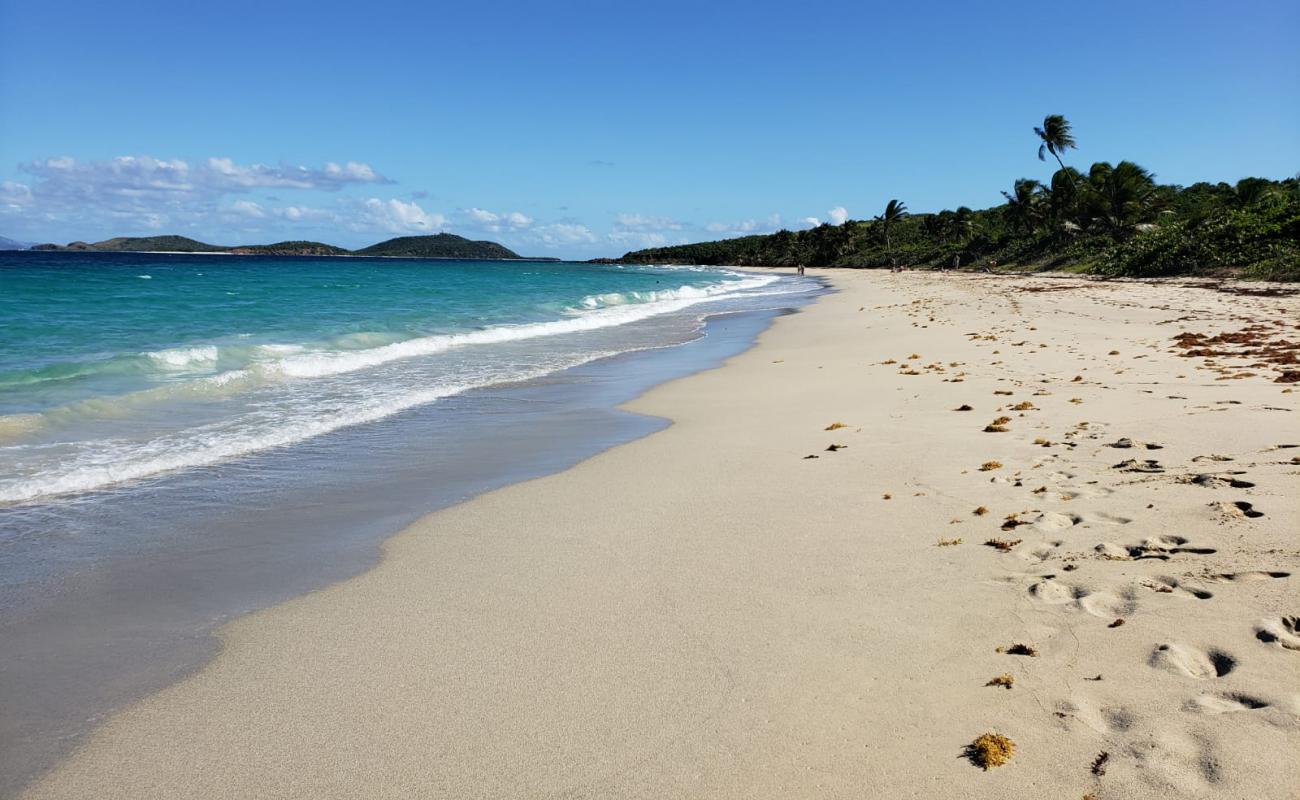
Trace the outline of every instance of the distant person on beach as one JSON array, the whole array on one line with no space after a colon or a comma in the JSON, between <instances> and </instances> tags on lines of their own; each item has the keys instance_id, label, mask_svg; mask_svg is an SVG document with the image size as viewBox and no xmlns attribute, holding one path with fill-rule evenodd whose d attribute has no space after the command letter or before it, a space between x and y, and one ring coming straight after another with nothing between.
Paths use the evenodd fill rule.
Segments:
<instances>
[{"instance_id":1,"label":"distant person on beach","mask_svg":"<svg viewBox=\"0 0 1300 800\"><path fill-rule=\"evenodd\" d=\"M960 267L960 254L954 254L952 262L952 269L957 271Z\"/></svg>"},{"instance_id":2,"label":"distant person on beach","mask_svg":"<svg viewBox=\"0 0 1300 800\"><path fill-rule=\"evenodd\" d=\"M797 275L801 276L805 275L805 269L804 265L800 264L797 267Z\"/></svg>"}]
</instances>

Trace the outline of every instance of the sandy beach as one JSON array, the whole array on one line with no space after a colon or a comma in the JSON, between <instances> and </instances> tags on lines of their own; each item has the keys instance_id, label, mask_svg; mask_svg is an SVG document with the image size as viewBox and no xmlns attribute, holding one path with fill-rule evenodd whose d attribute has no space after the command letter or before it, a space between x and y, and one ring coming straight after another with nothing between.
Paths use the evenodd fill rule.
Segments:
<instances>
[{"instance_id":1,"label":"sandy beach","mask_svg":"<svg viewBox=\"0 0 1300 800\"><path fill-rule=\"evenodd\" d=\"M222 652L201 671L107 719L83 748L27 789L26 798L896 798L1294 798L1300 790L1300 425L1296 414L1300 296L1219 291L1189 282L1097 282L1082 278L826 271L833 293L774 323L753 348L718 368L658 387L629 407L674 425L554 475L504 488L425 518L386 542L381 564L358 577L237 620L221 630ZM1015 742L1009 762L981 770L965 748L992 731Z\"/></svg>"}]
</instances>

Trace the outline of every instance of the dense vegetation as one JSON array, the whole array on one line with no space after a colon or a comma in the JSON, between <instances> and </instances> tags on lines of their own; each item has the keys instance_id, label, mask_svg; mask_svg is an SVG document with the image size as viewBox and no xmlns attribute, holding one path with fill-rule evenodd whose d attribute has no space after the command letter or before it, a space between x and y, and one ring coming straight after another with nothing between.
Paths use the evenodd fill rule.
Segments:
<instances>
[{"instance_id":1,"label":"dense vegetation","mask_svg":"<svg viewBox=\"0 0 1300 800\"><path fill-rule=\"evenodd\" d=\"M265 245L248 245L232 247L209 244L185 237L172 235L145 237L119 237L94 243L73 242L65 246L50 244L36 245L33 250L65 250L87 252L189 252L229 253L237 255L306 255L317 256L340 255L377 256L412 258L443 258L477 260L520 259L516 253L496 243L488 241L472 241L456 235L443 233L429 236L398 237L355 251L313 241L288 241Z\"/></svg>"},{"instance_id":2,"label":"dense vegetation","mask_svg":"<svg viewBox=\"0 0 1300 800\"><path fill-rule=\"evenodd\" d=\"M371 256L474 259L520 259L519 255L499 244L489 241L472 241L449 233L440 233L435 235L399 237L353 252L357 255Z\"/></svg>"},{"instance_id":3,"label":"dense vegetation","mask_svg":"<svg viewBox=\"0 0 1300 800\"><path fill-rule=\"evenodd\" d=\"M249 245L230 248L230 252L241 255L299 255L326 256L347 255L350 251L336 246L312 241L293 240L264 245Z\"/></svg>"},{"instance_id":4,"label":"dense vegetation","mask_svg":"<svg viewBox=\"0 0 1300 800\"><path fill-rule=\"evenodd\" d=\"M1185 187L1157 184L1151 172L1130 161L1094 163L1085 174L1065 164L1062 156L1075 145L1068 121L1055 114L1034 130L1040 140L1039 159L1053 157L1059 166L1047 185L1026 177L1015 181L1000 206L977 211L966 207L929 214L909 214L904 203L892 199L882 214L869 221L850 220L839 226L824 224L814 229L635 251L618 260L631 263L663 263L877 267L897 265L936 267L1070 269L1114 276L1148 276L1242 272L1246 277L1300 281L1300 179L1245 178L1234 184L1199 183Z\"/></svg>"}]
</instances>

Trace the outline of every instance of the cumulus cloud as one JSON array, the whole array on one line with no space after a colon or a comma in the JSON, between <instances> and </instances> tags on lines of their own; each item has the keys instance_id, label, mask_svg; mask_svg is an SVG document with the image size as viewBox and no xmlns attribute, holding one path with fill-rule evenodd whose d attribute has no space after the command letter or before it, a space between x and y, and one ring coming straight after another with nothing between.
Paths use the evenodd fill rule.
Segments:
<instances>
[{"instance_id":1,"label":"cumulus cloud","mask_svg":"<svg viewBox=\"0 0 1300 800\"><path fill-rule=\"evenodd\" d=\"M307 221L339 223L343 221L337 213L327 209L299 206L286 206L272 209L272 214L276 217L296 222Z\"/></svg>"},{"instance_id":2,"label":"cumulus cloud","mask_svg":"<svg viewBox=\"0 0 1300 800\"><path fill-rule=\"evenodd\" d=\"M238 200L230 205L230 211L238 215L258 219L266 218L266 213L262 206L256 202L249 200Z\"/></svg>"},{"instance_id":3,"label":"cumulus cloud","mask_svg":"<svg viewBox=\"0 0 1300 800\"><path fill-rule=\"evenodd\" d=\"M33 179L25 183L6 182L0 186L0 212L33 215L53 223L75 224L79 227L101 226L159 228L169 224L182 228L215 216L228 220L232 215L248 219L265 218L267 213L260 203L246 198L222 206L227 197L269 190L300 190L333 193L350 186L393 183L365 163L350 161L341 163L330 162L319 168L287 165L241 164L228 157L213 157L194 164L182 159L160 159L147 156L123 156L105 160L80 161L69 156L29 161L18 168Z\"/></svg>"},{"instance_id":4,"label":"cumulus cloud","mask_svg":"<svg viewBox=\"0 0 1300 800\"><path fill-rule=\"evenodd\" d=\"M826 213L830 224L836 226L842 225L848 219L848 211L842 206L837 206L827 211Z\"/></svg>"},{"instance_id":5,"label":"cumulus cloud","mask_svg":"<svg viewBox=\"0 0 1300 800\"><path fill-rule=\"evenodd\" d=\"M393 198L386 200L371 197L361 202L358 207L356 216L349 225L356 230L376 230L394 233L434 233L446 227L447 219L441 214L427 212L415 202L406 202Z\"/></svg>"},{"instance_id":6,"label":"cumulus cloud","mask_svg":"<svg viewBox=\"0 0 1300 800\"><path fill-rule=\"evenodd\" d=\"M463 214L467 222L472 226L493 232L499 232L507 230L518 230L526 228L534 224L534 219L518 211L505 212L499 213L475 207L463 210Z\"/></svg>"},{"instance_id":7,"label":"cumulus cloud","mask_svg":"<svg viewBox=\"0 0 1300 800\"><path fill-rule=\"evenodd\" d=\"M799 221L803 226L812 227L818 227L821 223L820 219L816 217L810 216L799 219Z\"/></svg>"},{"instance_id":8,"label":"cumulus cloud","mask_svg":"<svg viewBox=\"0 0 1300 800\"><path fill-rule=\"evenodd\" d=\"M123 156L107 160L82 162L69 157L36 160L20 166L22 170L38 179L37 192L55 196L73 194L85 197L205 194L212 195L246 192L253 189L286 188L335 191L353 184L383 184L393 182L378 174L367 164L350 161L343 165L330 162L320 169L300 166L252 164L242 165L229 158L212 157L196 166L180 159L158 159L147 156Z\"/></svg>"},{"instance_id":9,"label":"cumulus cloud","mask_svg":"<svg viewBox=\"0 0 1300 800\"><path fill-rule=\"evenodd\" d=\"M595 243L598 237L584 224L569 222L559 222L535 227L532 231L533 238L538 242L546 246L553 247L569 245Z\"/></svg>"}]
</instances>

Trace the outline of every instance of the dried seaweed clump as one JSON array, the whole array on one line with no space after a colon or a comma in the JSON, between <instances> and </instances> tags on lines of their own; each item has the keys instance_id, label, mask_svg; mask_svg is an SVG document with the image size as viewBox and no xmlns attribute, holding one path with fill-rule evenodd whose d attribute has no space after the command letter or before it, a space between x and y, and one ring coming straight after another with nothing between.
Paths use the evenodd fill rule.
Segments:
<instances>
[{"instance_id":1,"label":"dried seaweed clump","mask_svg":"<svg viewBox=\"0 0 1300 800\"><path fill-rule=\"evenodd\" d=\"M960 538L939 538L936 546L942 547L955 546L963 544L963 539L959 537Z\"/></svg>"},{"instance_id":2,"label":"dried seaweed clump","mask_svg":"<svg viewBox=\"0 0 1300 800\"><path fill-rule=\"evenodd\" d=\"M985 770L1006 764L1014 754L1015 746L1014 742L1004 735L996 733L985 733L976 739L968 748L968 757L977 765Z\"/></svg>"},{"instance_id":3,"label":"dried seaweed clump","mask_svg":"<svg viewBox=\"0 0 1300 800\"><path fill-rule=\"evenodd\" d=\"M848 427L845 423L839 422L837 421L832 423L824 428L825 431L832 431Z\"/></svg>"},{"instance_id":4,"label":"dried seaweed clump","mask_svg":"<svg viewBox=\"0 0 1300 800\"><path fill-rule=\"evenodd\" d=\"M1003 687L1009 690L1013 687L1015 680L1014 676L1004 673L989 680L985 685L988 686L998 686Z\"/></svg>"},{"instance_id":5,"label":"dried seaweed clump","mask_svg":"<svg viewBox=\"0 0 1300 800\"><path fill-rule=\"evenodd\" d=\"M1000 416L995 419L988 425L984 428L984 432L1007 432L1006 424L1011 422L1011 418L1004 416Z\"/></svg>"},{"instance_id":6,"label":"dried seaweed clump","mask_svg":"<svg viewBox=\"0 0 1300 800\"><path fill-rule=\"evenodd\" d=\"M974 408L968 404L963 404L955 409L953 410L958 411L970 411Z\"/></svg>"},{"instance_id":7,"label":"dried seaweed clump","mask_svg":"<svg viewBox=\"0 0 1300 800\"><path fill-rule=\"evenodd\" d=\"M1027 401L1023 401L1012 406L1012 410L1019 411L1031 410L1035 408L1034 403Z\"/></svg>"},{"instance_id":8,"label":"dried seaweed clump","mask_svg":"<svg viewBox=\"0 0 1300 800\"><path fill-rule=\"evenodd\" d=\"M974 509L972 513L978 516L982 516L990 512L987 507L981 505Z\"/></svg>"},{"instance_id":9,"label":"dried seaweed clump","mask_svg":"<svg viewBox=\"0 0 1300 800\"><path fill-rule=\"evenodd\" d=\"M986 461L979 468L980 471L990 471L1002 468L1002 463L997 461Z\"/></svg>"},{"instance_id":10,"label":"dried seaweed clump","mask_svg":"<svg viewBox=\"0 0 1300 800\"><path fill-rule=\"evenodd\" d=\"M1036 657L1040 654L1033 646L1020 643L1015 643L1005 649L1004 652L1011 655L1019 655L1031 657Z\"/></svg>"},{"instance_id":11,"label":"dried seaweed clump","mask_svg":"<svg viewBox=\"0 0 1300 800\"><path fill-rule=\"evenodd\" d=\"M1101 751L1094 760L1091 766L1091 770L1094 775L1103 776L1106 774L1106 765L1109 760L1110 756L1107 751Z\"/></svg>"},{"instance_id":12,"label":"dried seaweed clump","mask_svg":"<svg viewBox=\"0 0 1300 800\"><path fill-rule=\"evenodd\" d=\"M985 545L997 549L1002 552L1010 552L1013 548L1021 543L1021 539L1010 540L998 538L991 538L984 542Z\"/></svg>"}]
</instances>

